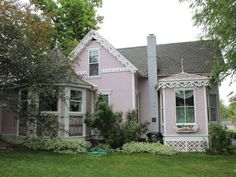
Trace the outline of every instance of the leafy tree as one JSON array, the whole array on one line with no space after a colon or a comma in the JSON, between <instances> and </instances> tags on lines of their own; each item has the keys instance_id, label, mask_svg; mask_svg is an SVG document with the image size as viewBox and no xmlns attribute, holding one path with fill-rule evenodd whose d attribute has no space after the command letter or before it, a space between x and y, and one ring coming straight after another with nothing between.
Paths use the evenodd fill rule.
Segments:
<instances>
[{"instance_id":1,"label":"leafy tree","mask_svg":"<svg viewBox=\"0 0 236 177\"><path fill-rule=\"evenodd\" d=\"M0 2L0 42L0 99L0 106L11 105L11 109L15 109L19 107L17 94L13 94L16 87L21 86L26 86L34 93L48 93L45 91L57 89L55 85L61 78L65 78L72 73L71 62L64 57L58 56L57 47L52 50L52 45L54 42L55 31L50 19L42 18L36 14L31 12L34 10L29 5L20 4L19 1L4 0ZM28 109L22 110L21 117L34 124L40 113L37 107L36 94L31 94L29 100Z\"/></svg>"},{"instance_id":2,"label":"leafy tree","mask_svg":"<svg viewBox=\"0 0 236 177\"><path fill-rule=\"evenodd\" d=\"M57 32L57 37L62 44L62 48L66 55L70 53L77 43L82 39L89 29L98 29L98 24L102 22L103 17L96 14L96 9L102 6L102 0L31 0L32 3L39 9L43 11L42 15L51 18Z\"/></svg>"},{"instance_id":3,"label":"leafy tree","mask_svg":"<svg viewBox=\"0 0 236 177\"><path fill-rule=\"evenodd\" d=\"M210 44L214 46L220 47L223 53L224 61L225 59L225 64L223 64L220 55L216 56L216 59L214 64L213 75L220 80L230 75L235 79L236 73L236 15L236 5L235 0L179 0L182 1L186 1L190 3L190 8L194 9L195 13L193 17L196 26L201 27L203 34L201 35L205 38L212 40Z\"/></svg>"},{"instance_id":4,"label":"leafy tree","mask_svg":"<svg viewBox=\"0 0 236 177\"><path fill-rule=\"evenodd\" d=\"M220 109L221 117L224 121L225 120L229 119L230 115L230 112L229 107L225 106L221 100L220 103Z\"/></svg>"},{"instance_id":5,"label":"leafy tree","mask_svg":"<svg viewBox=\"0 0 236 177\"><path fill-rule=\"evenodd\" d=\"M236 100L234 99L230 101L229 110L229 117L231 121L236 122Z\"/></svg>"},{"instance_id":6,"label":"leafy tree","mask_svg":"<svg viewBox=\"0 0 236 177\"><path fill-rule=\"evenodd\" d=\"M236 100L234 99L233 98L230 102L229 106L225 106L222 102L220 102L220 106L221 118L225 120L229 120L235 122L236 122Z\"/></svg>"}]
</instances>

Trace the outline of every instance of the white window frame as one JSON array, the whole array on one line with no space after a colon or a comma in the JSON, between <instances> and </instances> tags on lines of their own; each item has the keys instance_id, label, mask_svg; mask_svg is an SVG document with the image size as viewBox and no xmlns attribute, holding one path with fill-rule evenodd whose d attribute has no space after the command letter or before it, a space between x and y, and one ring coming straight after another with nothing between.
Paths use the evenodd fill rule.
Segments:
<instances>
[{"instance_id":1,"label":"white window frame","mask_svg":"<svg viewBox=\"0 0 236 177\"><path fill-rule=\"evenodd\" d=\"M108 105L111 105L111 94L112 90L101 90L97 92L99 93L97 94L104 95L108 95Z\"/></svg>"},{"instance_id":2,"label":"white window frame","mask_svg":"<svg viewBox=\"0 0 236 177\"><path fill-rule=\"evenodd\" d=\"M92 48L88 49L88 77L92 77L90 78L95 77L99 77L100 75L100 49L98 48ZM98 51L98 61L95 63L90 63L89 59L90 55L90 52L95 50ZM90 73L90 65L93 64L98 64L98 75L95 75L91 76Z\"/></svg>"},{"instance_id":3,"label":"white window frame","mask_svg":"<svg viewBox=\"0 0 236 177\"><path fill-rule=\"evenodd\" d=\"M195 96L196 92L195 94L196 90L193 88L178 88L174 90L174 94L175 98L174 101L175 99L175 124L178 125L196 125L197 123L196 108L196 94ZM177 109L176 102L176 91L180 91L178 90L183 91L193 91L194 101L194 114L195 122L193 123L185 123L187 122L183 123L177 123L177 116L176 107Z\"/></svg>"},{"instance_id":4,"label":"white window frame","mask_svg":"<svg viewBox=\"0 0 236 177\"><path fill-rule=\"evenodd\" d=\"M69 114L74 115L72 114L76 114L76 115L85 113L85 106L86 102L85 98L86 100L85 95L85 90L77 88L70 88L69 91L68 95L69 97L68 104L69 102L68 106ZM70 111L71 94L72 89L73 90L76 91L80 91L82 94L82 101L78 101L74 100L72 101L81 102L81 111Z\"/></svg>"}]
</instances>

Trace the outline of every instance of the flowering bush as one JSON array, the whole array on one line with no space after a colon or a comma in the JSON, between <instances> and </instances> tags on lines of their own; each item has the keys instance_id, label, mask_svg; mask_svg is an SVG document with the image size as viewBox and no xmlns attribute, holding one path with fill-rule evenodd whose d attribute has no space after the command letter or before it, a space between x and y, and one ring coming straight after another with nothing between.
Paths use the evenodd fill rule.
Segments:
<instances>
[{"instance_id":1,"label":"flowering bush","mask_svg":"<svg viewBox=\"0 0 236 177\"><path fill-rule=\"evenodd\" d=\"M33 138L15 139L11 138L5 138L6 141L12 144L25 147L29 149L34 150L50 151L60 153L71 153L75 154L80 153L86 153L88 148L92 147L90 146L92 145L88 142L82 139L78 140L73 140L57 139L53 139Z\"/></svg>"},{"instance_id":2,"label":"flowering bush","mask_svg":"<svg viewBox=\"0 0 236 177\"><path fill-rule=\"evenodd\" d=\"M124 144L122 148L124 153L148 153L164 155L172 155L176 154L176 151L172 148L166 145L165 145L158 143L154 143L136 142L130 142L132 143L128 143Z\"/></svg>"}]
</instances>

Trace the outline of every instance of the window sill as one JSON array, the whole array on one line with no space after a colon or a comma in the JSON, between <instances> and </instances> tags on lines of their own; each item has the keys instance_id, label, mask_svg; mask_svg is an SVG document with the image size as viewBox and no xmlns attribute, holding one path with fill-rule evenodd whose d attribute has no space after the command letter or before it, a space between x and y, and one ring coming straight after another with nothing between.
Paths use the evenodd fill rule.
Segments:
<instances>
[{"instance_id":1,"label":"window sill","mask_svg":"<svg viewBox=\"0 0 236 177\"><path fill-rule=\"evenodd\" d=\"M194 133L198 132L199 128L199 125L197 124L180 124L182 125L178 124L180 125L175 125L176 132L179 133Z\"/></svg>"}]
</instances>

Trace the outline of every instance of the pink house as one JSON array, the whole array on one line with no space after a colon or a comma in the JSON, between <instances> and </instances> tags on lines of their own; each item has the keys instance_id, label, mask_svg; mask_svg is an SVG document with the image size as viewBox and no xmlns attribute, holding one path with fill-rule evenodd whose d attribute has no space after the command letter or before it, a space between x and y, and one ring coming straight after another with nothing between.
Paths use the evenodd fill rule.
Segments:
<instances>
[{"instance_id":1,"label":"pink house","mask_svg":"<svg viewBox=\"0 0 236 177\"><path fill-rule=\"evenodd\" d=\"M152 34L147 37L147 46L116 49L100 35L95 31L91 30L71 53L70 57L78 63L74 67L76 73L83 77L74 83L68 82L62 83L65 87L65 94L67 99L57 101L57 108L53 113L58 115L59 120L67 132L59 132L58 137L65 138L84 137L91 133L83 122L86 114L94 111L94 97L95 93L102 94L109 104L113 106L113 111L122 111L125 115L129 110L136 109L138 112L138 123L149 122L149 132L161 132L164 137L164 143L169 145L181 151L203 151L208 141L208 123L220 121L218 105L219 99L218 86L212 83L210 75L212 61L215 50L206 46L206 41L199 41L156 45L156 38ZM20 123L9 113L3 110L0 114L0 134L20 135ZM23 90L19 90L19 94L23 94Z\"/></svg>"}]
</instances>

